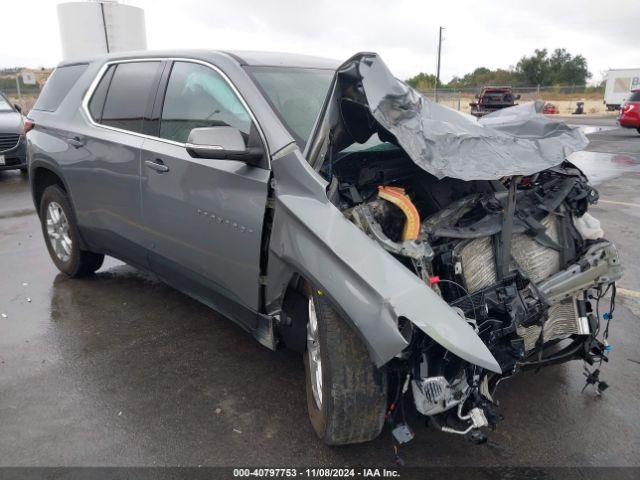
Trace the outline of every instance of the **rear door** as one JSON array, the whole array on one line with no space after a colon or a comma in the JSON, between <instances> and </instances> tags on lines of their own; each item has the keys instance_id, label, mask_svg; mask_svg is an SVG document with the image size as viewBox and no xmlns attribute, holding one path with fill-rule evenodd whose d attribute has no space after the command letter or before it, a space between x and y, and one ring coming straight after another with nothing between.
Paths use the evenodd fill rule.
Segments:
<instances>
[{"instance_id":1,"label":"rear door","mask_svg":"<svg viewBox=\"0 0 640 480\"><path fill-rule=\"evenodd\" d=\"M160 61L137 60L111 64L104 69L99 81L95 86L87 105L93 126L72 140L83 146L88 155L65 175L75 176L74 196L78 217L88 241L100 249L132 263L147 266L147 257L144 243L140 191L140 153L146 121L153 105L164 63Z\"/></svg>"},{"instance_id":2,"label":"rear door","mask_svg":"<svg viewBox=\"0 0 640 480\"><path fill-rule=\"evenodd\" d=\"M163 279L251 328L255 326L255 313L259 308L260 255L262 230L270 171L231 160L216 160L192 158L185 149L185 143L192 128L222 125L228 125L239 129L246 139L259 137L256 123L238 92L220 71L208 65L193 61L174 61L165 72L166 81L161 87L153 114L158 117L157 139L147 138L142 149L142 213L151 267Z\"/></svg>"}]
</instances>

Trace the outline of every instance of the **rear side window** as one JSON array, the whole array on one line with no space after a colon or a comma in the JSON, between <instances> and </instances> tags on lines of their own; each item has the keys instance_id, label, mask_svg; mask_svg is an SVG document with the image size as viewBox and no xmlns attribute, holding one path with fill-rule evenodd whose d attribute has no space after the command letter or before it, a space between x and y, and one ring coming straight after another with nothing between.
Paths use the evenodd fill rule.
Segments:
<instances>
[{"instance_id":1,"label":"rear side window","mask_svg":"<svg viewBox=\"0 0 640 480\"><path fill-rule=\"evenodd\" d=\"M76 64L57 68L48 79L33 108L35 110L49 111L52 112L56 110L74 85L87 68L88 64Z\"/></svg>"},{"instance_id":2,"label":"rear side window","mask_svg":"<svg viewBox=\"0 0 640 480\"><path fill-rule=\"evenodd\" d=\"M636 92L632 92L628 99L628 101L633 102L640 102L640 91L634 91Z\"/></svg>"},{"instance_id":3,"label":"rear side window","mask_svg":"<svg viewBox=\"0 0 640 480\"><path fill-rule=\"evenodd\" d=\"M155 95L156 76L161 62L132 62L117 64L110 82L99 122L105 125L142 134L144 117L151 95ZM96 89L96 94L100 93Z\"/></svg>"}]
</instances>

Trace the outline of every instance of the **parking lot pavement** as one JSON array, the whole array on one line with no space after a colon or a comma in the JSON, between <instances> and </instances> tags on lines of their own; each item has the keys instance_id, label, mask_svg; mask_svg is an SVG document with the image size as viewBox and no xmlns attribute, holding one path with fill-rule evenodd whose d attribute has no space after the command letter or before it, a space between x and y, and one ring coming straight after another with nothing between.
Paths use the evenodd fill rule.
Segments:
<instances>
[{"instance_id":1,"label":"parking lot pavement","mask_svg":"<svg viewBox=\"0 0 640 480\"><path fill-rule=\"evenodd\" d=\"M49 260L29 196L27 179L8 171L0 174L0 308L7 318L0 318L0 465L262 465L391 465L393 454L388 428L376 442L332 449L317 440L306 417L302 362L300 356L285 350L270 352L239 328L197 302L160 283L150 275L109 259L95 277L73 281L58 273ZM640 160L640 135L635 141L628 138L623 162L607 156L583 160L589 169L599 166L601 202L591 211L602 221L607 237L617 242L626 270L620 286L610 339L614 349L601 375L611 386L600 399L591 390L581 394L584 379L580 362L524 374L502 383L497 394L505 418L486 445L476 446L459 437L425 428L418 418L411 417L417 438L400 450L407 465L488 465L584 466L640 465L637 447L640 436L640 262L637 253L640 224L640 175L635 169ZM611 152L620 140L612 130Z\"/></svg>"}]
</instances>

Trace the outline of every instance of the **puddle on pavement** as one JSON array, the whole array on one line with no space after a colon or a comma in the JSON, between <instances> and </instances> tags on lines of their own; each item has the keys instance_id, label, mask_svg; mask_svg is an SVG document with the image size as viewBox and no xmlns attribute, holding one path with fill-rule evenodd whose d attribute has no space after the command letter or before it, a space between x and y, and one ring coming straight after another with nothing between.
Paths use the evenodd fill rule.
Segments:
<instances>
[{"instance_id":1,"label":"puddle on pavement","mask_svg":"<svg viewBox=\"0 0 640 480\"><path fill-rule=\"evenodd\" d=\"M592 184L597 185L603 182L617 177L630 172L640 172L640 155L616 154L586 151L579 151L570 155L568 159L585 173Z\"/></svg>"},{"instance_id":2,"label":"puddle on pavement","mask_svg":"<svg viewBox=\"0 0 640 480\"><path fill-rule=\"evenodd\" d=\"M568 125L572 127L577 127L581 129L585 135L606 131L613 130L619 128L616 126L602 126L586 125L572 124Z\"/></svg>"}]
</instances>

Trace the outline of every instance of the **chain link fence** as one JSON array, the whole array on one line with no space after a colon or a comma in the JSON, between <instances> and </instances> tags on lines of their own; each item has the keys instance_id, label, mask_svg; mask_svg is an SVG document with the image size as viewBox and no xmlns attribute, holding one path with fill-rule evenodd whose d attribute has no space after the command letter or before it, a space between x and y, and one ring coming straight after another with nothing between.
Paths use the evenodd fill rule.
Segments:
<instances>
[{"instance_id":1,"label":"chain link fence","mask_svg":"<svg viewBox=\"0 0 640 480\"><path fill-rule=\"evenodd\" d=\"M513 87L514 95L520 95L520 99L515 103L524 103L539 100L555 105L559 114L570 114L575 111L577 102L584 102L584 112L588 114L611 114L615 116L615 112L608 112L604 103L604 90L593 87L569 85L571 86L535 86ZM436 91L433 89L420 92L432 101L437 98L437 102L461 111L470 112L470 103L476 101L476 95L480 95L482 87L457 89L441 88Z\"/></svg>"},{"instance_id":2,"label":"chain link fence","mask_svg":"<svg viewBox=\"0 0 640 480\"><path fill-rule=\"evenodd\" d=\"M556 106L559 114L567 115L575 111L577 102L584 102L584 112L588 114L615 114L615 112L608 112L604 103L604 90L592 87L571 85L567 86L527 86L513 87L514 95L520 95L520 99L515 103L523 103L538 100L542 100ZM37 71L36 85L25 85L19 72L0 73L0 92L4 93L12 102L21 106L25 115L32 108L50 71ZM440 103L455 109L470 113L470 103L474 102L481 91L481 87L459 89L447 88L441 88L437 90L422 90L421 93L431 100L436 100ZM20 83L16 84L16 77Z\"/></svg>"},{"instance_id":3,"label":"chain link fence","mask_svg":"<svg viewBox=\"0 0 640 480\"><path fill-rule=\"evenodd\" d=\"M11 102L20 106L24 114L28 113L33 106L42 89L48 75L49 71L38 72L35 84L25 84L22 77L19 72L13 73L0 73L0 90Z\"/></svg>"}]
</instances>

